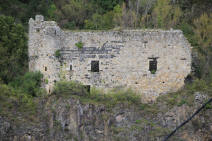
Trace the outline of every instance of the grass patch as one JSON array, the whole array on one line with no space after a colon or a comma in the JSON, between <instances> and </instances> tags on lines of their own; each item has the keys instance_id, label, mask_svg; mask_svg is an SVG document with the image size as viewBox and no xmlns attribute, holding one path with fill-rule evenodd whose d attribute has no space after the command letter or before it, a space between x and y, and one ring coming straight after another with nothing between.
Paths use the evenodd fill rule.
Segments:
<instances>
[{"instance_id":1,"label":"grass patch","mask_svg":"<svg viewBox=\"0 0 212 141\"><path fill-rule=\"evenodd\" d=\"M73 95L79 96L88 95L88 93L84 86L80 83L73 81L59 81L61 82L57 82L54 88L53 95L54 93L57 97L61 96L65 96L67 97Z\"/></svg>"},{"instance_id":2,"label":"grass patch","mask_svg":"<svg viewBox=\"0 0 212 141\"><path fill-rule=\"evenodd\" d=\"M117 104L122 103L126 103L130 105L133 104L137 105L142 104L141 101L141 97L130 89L125 90L115 89L111 90L110 92L106 93L102 90L101 89L91 88L90 93L89 93L85 87L85 86L80 83L72 81L68 82L64 81L62 82L58 82L55 87L53 93L54 94L58 96L72 97L77 98L83 103L102 104L106 105L108 107L112 107Z\"/></svg>"},{"instance_id":3,"label":"grass patch","mask_svg":"<svg viewBox=\"0 0 212 141\"><path fill-rule=\"evenodd\" d=\"M212 90L208 84L203 80L202 80L196 79L198 80L194 80L194 82L190 84L186 84L184 88L181 90L177 92L173 93L166 94L158 97L157 102L157 103L161 103L165 104L170 108L172 108L174 106L181 106L185 104L189 106L193 106L195 99L195 92L202 92L206 94L210 95L210 94Z\"/></svg>"}]
</instances>

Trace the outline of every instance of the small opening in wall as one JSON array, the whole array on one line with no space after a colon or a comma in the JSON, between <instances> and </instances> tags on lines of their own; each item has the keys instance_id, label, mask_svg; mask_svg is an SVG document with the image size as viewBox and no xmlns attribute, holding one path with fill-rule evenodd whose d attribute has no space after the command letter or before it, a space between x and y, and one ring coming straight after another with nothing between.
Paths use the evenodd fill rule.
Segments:
<instances>
[{"instance_id":1,"label":"small opening in wall","mask_svg":"<svg viewBox=\"0 0 212 141\"><path fill-rule=\"evenodd\" d=\"M47 67L45 67L45 71L47 71Z\"/></svg>"},{"instance_id":2,"label":"small opening in wall","mask_svg":"<svg viewBox=\"0 0 212 141\"><path fill-rule=\"evenodd\" d=\"M58 81L54 80L54 84L55 83Z\"/></svg>"},{"instance_id":3,"label":"small opening in wall","mask_svg":"<svg viewBox=\"0 0 212 141\"><path fill-rule=\"evenodd\" d=\"M72 66L71 64L69 69L70 69L71 72L72 70Z\"/></svg>"},{"instance_id":4,"label":"small opening in wall","mask_svg":"<svg viewBox=\"0 0 212 141\"><path fill-rule=\"evenodd\" d=\"M99 61L91 61L91 71L94 72L99 72Z\"/></svg>"},{"instance_id":5,"label":"small opening in wall","mask_svg":"<svg viewBox=\"0 0 212 141\"><path fill-rule=\"evenodd\" d=\"M49 88L49 94L51 92Z\"/></svg>"},{"instance_id":6,"label":"small opening in wall","mask_svg":"<svg viewBox=\"0 0 212 141\"><path fill-rule=\"evenodd\" d=\"M157 59L156 58L152 58L149 62L149 71L153 74L155 74L157 70Z\"/></svg>"},{"instance_id":7,"label":"small opening in wall","mask_svg":"<svg viewBox=\"0 0 212 141\"><path fill-rule=\"evenodd\" d=\"M40 32L40 29L38 28L37 27L36 32Z\"/></svg>"}]
</instances>

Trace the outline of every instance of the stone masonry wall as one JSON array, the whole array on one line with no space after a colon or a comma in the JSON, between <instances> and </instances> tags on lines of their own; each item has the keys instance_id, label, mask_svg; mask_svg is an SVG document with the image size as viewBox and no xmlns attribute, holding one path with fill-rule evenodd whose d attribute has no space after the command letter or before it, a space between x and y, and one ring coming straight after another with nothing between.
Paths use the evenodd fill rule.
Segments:
<instances>
[{"instance_id":1,"label":"stone masonry wall","mask_svg":"<svg viewBox=\"0 0 212 141\"><path fill-rule=\"evenodd\" d=\"M134 30L112 31L79 32L69 31L63 31L57 26L55 22L51 22L43 21L43 16L38 16L35 21L31 19L30 20L29 42L30 70L40 70L49 81L48 84L45 85L47 89L52 89L55 80L57 81L64 78L68 80L73 80L81 82L84 84L99 87L108 90L116 87L131 88L144 96L148 100L153 100L160 94L179 90L184 84L184 80L191 70L191 49L190 45L183 35L182 31L178 30L171 30L167 31L161 30ZM149 63L152 59L150 58L157 58L157 70L153 75L149 70ZM91 72L91 61L95 61L99 61L99 72ZM60 50L62 56L60 62L54 55L56 50ZM83 48L78 48L75 44L81 42L83 43ZM39 24L41 26L39 32L35 30ZM45 66L49 69L45 72ZM72 70L70 70L70 65L72 66Z\"/></svg>"}]
</instances>

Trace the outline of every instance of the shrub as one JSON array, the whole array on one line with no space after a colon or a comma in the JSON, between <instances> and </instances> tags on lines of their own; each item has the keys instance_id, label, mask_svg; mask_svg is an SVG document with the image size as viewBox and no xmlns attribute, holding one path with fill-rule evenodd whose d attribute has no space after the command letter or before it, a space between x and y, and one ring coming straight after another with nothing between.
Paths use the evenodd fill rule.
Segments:
<instances>
[{"instance_id":1,"label":"shrub","mask_svg":"<svg viewBox=\"0 0 212 141\"><path fill-rule=\"evenodd\" d=\"M48 79L45 79L45 84L48 84Z\"/></svg>"},{"instance_id":2,"label":"shrub","mask_svg":"<svg viewBox=\"0 0 212 141\"><path fill-rule=\"evenodd\" d=\"M113 107L115 105L119 103L136 104L142 104L141 101L141 97L132 91L133 90L127 89L128 90L120 89L116 89L109 91L111 92L106 93L105 94L103 90L100 89L92 88L90 94L85 97L84 97L80 99L84 102L89 102L100 104L104 104L109 107Z\"/></svg>"},{"instance_id":3,"label":"shrub","mask_svg":"<svg viewBox=\"0 0 212 141\"><path fill-rule=\"evenodd\" d=\"M41 95L43 91L43 89L41 89L41 85L43 76L40 72L28 72L23 76L18 77L13 81L9 84L9 85L23 93L25 93L34 97L37 96Z\"/></svg>"},{"instance_id":4,"label":"shrub","mask_svg":"<svg viewBox=\"0 0 212 141\"><path fill-rule=\"evenodd\" d=\"M76 43L75 42L76 47L79 47L77 48L82 49L84 44L80 41Z\"/></svg>"},{"instance_id":5,"label":"shrub","mask_svg":"<svg viewBox=\"0 0 212 141\"><path fill-rule=\"evenodd\" d=\"M151 70L151 74L155 74L156 72L156 70Z\"/></svg>"},{"instance_id":6,"label":"shrub","mask_svg":"<svg viewBox=\"0 0 212 141\"><path fill-rule=\"evenodd\" d=\"M115 89L113 90L108 94L112 96L115 101L119 103L120 102L126 102L130 104L140 104L141 102L141 97L135 93L135 92L130 89L125 90L123 89Z\"/></svg>"},{"instance_id":7,"label":"shrub","mask_svg":"<svg viewBox=\"0 0 212 141\"><path fill-rule=\"evenodd\" d=\"M13 110L17 111L28 112L28 114L34 114L36 109L36 103L34 101L32 96L28 94L22 92L7 85L3 84L1 85L0 86L0 108L1 106L0 114L8 114L12 112L12 114L14 114Z\"/></svg>"},{"instance_id":8,"label":"shrub","mask_svg":"<svg viewBox=\"0 0 212 141\"><path fill-rule=\"evenodd\" d=\"M71 30L73 30L77 28L76 25L75 21L70 21L72 22L69 22L65 24L64 23L64 28Z\"/></svg>"},{"instance_id":9,"label":"shrub","mask_svg":"<svg viewBox=\"0 0 212 141\"><path fill-rule=\"evenodd\" d=\"M62 82L57 82L55 87L54 88L53 94L58 95L80 95L78 96L86 95L88 93L84 86L82 84L72 81L60 81Z\"/></svg>"},{"instance_id":10,"label":"shrub","mask_svg":"<svg viewBox=\"0 0 212 141\"><path fill-rule=\"evenodd\" d=\"M141 97L134 92L130 89L125 90L123 89L115 89L111 91L106 94L103 90L94 88L91 88L90 93L88 93L87 88L86 90L85 86L80 83L72 81L66 82L68 81L60 81L62 82L57 82L54 88L53 94L54 94L58 96L80 96L78 97L82 102L89 103L100 104L104 104L110 107L114 105L120 103L137 104L142 104L141 101Z\"/></svg>"},{"instance_id":11,"label":"shrub","mask_svg":"<svg viewBox=\"0 0 212 141\"><path fill-rule=\"evenodd\" d=\"M61 56L60 50L56 50L55 53L55 57L60 58L58 57L62 57Z\"/></svg>"}]
</instances>

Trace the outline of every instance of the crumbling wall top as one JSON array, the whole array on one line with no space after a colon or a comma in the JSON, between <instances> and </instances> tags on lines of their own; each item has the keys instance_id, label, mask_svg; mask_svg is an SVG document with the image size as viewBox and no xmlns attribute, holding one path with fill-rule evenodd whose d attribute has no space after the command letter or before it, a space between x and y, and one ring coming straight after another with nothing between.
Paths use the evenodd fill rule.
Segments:
<instances>
[{"instance_id":1,"label":"crumbling wall top","mask_svg":"<svg viewBox=\"0 0 212 141\"><path fill-rule=\"evenodd\" d=\"M36 15L35 17L35 21L40 22L44 21L44 17L41 15Z\"/></svg>"}]
</instances>

